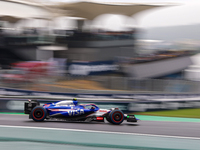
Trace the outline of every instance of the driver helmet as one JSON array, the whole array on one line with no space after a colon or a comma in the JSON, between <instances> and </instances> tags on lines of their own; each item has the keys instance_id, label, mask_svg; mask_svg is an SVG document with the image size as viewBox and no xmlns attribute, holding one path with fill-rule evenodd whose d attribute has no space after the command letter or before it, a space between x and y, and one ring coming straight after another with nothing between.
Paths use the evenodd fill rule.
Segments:
<instances>
[{"instance_id":1,"label":"driver helmet","mask_svg":"<svg viewBox=\"0 0 200 150\"><path fill-rule=\"evenodd\" d=\"M77 98L73 98L73 101L77 101Z\"/></svg>"}]
</instances>

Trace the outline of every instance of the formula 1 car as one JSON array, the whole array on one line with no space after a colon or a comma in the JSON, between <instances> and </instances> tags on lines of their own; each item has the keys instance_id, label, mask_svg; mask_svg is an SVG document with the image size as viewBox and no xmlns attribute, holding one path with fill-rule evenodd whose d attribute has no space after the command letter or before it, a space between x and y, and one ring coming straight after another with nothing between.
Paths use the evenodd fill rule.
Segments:
<instances>
[{"instance_id":1,"label":"formula 1 car","mask_svg":"<svg viewBox=\"0 0 200 150\"><path fill-rule=\"evenodd\" d=\"M24 112L25 114L29 114L29 119L33 119L34 121L39 122L43 121L46 119L60 119L68 121L88 122L95 121L104 122L104 117L109 122L113 124L120 124L125 120L127 120L127 122L137 122L138 118L137 120L134 115L129 115L125 114L120 110L117 108L112 108L108 110L106 109L100 109L94 104L82 104L78 105L78 101L75 99L71 100L66 100L52 103L48 103L41 106L40 105L39 101L35 100L30 100L24 104Z\"/></svg>"}]
</instances>

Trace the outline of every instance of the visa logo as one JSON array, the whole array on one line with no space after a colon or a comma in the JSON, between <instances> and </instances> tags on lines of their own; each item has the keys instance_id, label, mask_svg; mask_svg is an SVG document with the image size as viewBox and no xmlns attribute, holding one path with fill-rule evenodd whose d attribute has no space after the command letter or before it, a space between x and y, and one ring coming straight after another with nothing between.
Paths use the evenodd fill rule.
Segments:
<instances>
[{"instance_id":1,"label":"visa logo","mask_svg":"<svg viewBox=\"0 0 200 150\"><path fill-rule=\"evenodd\" d=\"M72 110L68 111L69 116L77 116L83 114L84 114L84 110L82 109L78 110Z\"/></svg>"}]
</instances>

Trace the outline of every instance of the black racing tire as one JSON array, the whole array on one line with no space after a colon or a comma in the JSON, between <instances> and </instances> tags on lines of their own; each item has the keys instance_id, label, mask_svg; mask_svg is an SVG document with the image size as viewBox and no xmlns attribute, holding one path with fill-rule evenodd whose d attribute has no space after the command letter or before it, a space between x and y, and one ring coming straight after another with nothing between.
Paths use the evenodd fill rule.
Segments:
<instances>
[{"instance_id":1,"label":"black racing tire","mask_svg":"<svg viewBox=\"0 0 200 150\"><path fill-rule=\"evenodd\" d=\"M110 117L109 116L110 112L106 117L106 120L110 123L112 123Z\"/></svg>"},{"instance_id":2,"label":"black racing tire","mask_svg":"<svg viewBox=\"0 0 200 150\"><path fill-rule=\"evenodd\" d=\"M117 125L121 124L124 120L124 113L120 110L114 110L110 112L109 117L112 124L116 124Z\"/></svg>"},{"instance_id":3,"label":"black racing tire","mask_svg":"<svg viewBox=\"0 0 200 150\"><path fill-rule=\"evenodd\" d=\"M33 108L31 112L31 117L34 121L39 122L44 121L45 117L46 119L47 113L46 109L40 106L37 106Z\"/></svg>"}]
</instances>

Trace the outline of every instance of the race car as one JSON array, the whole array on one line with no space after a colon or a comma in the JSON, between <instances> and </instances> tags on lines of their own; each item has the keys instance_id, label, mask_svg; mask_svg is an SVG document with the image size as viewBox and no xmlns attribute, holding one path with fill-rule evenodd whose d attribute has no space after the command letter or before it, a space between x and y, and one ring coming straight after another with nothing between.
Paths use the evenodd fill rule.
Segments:
<instances>
[{"instance_id":1,"label":"race car","mask_svg":"<svg viewBox=\"0 0 200 150\"><path fill-rule=\"evenodd\" d=\"M101 109L94 104L79 104L78 106L78 101L75 99L71 100L66 100L50 103L45 104L41 107L39 101L35 100L30 100L24 104L24 112L25 114L29 114L29 119L33 119L34 121L39 122L43 121L46 119L59 119L67 121L89 122L94 121L104 122L104 118L110 123L119 125L120 124L125 120L127 120L127 122L137 122L138 119L133 115L129 115L125 114L120 110L117 108L105 109Z\"/></svg>"}]
</instances>

